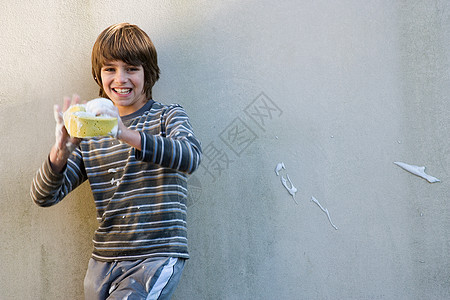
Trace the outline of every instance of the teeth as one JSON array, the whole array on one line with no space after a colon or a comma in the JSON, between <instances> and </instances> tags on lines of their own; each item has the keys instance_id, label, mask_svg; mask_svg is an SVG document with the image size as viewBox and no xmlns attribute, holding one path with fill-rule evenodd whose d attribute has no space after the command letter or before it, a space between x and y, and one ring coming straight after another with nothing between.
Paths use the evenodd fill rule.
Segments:
<instances>
[{"instance_id":1,"label":"teeth","mask_svg":"<svg viewBox=\"0 0 450 300\"><path fill-rule=\"evenodd\" d=\"M114 89L117 93L122 94L127 94L132 90L130 89L120 89L116 88Z\"/></svg>"}]
</instances>

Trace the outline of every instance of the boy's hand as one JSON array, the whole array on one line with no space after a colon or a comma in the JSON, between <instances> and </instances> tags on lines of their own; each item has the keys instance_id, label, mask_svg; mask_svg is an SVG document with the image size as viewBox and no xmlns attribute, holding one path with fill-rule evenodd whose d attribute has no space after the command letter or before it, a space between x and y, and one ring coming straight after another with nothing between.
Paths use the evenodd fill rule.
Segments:
<instances>
[{"instance_id":1,"label":"boy's hand","mask_svg":"<svg viewBox=\"0 0 450 300\"><path fill-rule=\"evenodd\" d=\"M141 151L141 137L138 131L130 129L123 124L125 123L122 122L118 108L115 105L114 107L97 112L99 114L103 114L108 115L112 117L116 117L118 121L118 129L116 133L113 137Z\"/></svg>"},{"instance_id":2,"label":"boy's hand","mask_svg":"<svg viewBox=\"0 0 450 300\"><path fill-rule=\"evenodd\" d=\"M50 154L50 160L53 171L60 173L64 167L66 163L69 156L76 147L80 144L81 140L80 138L76 138L70 137L64 125L63 114L71 105L80 104L80 97L77 95L73 95L72 99L69 97L64 97L63 111L58 104L54 106L54 115L56 123L55 134L55 144L52 148Z\"/></svg>"},{"instance_id":3,"label":"boy's hand","mask_svg":"<svg viewBox=\"0 0 450 300\"><path fill-rule=\"evenodd\" d=\"M96 115L103 115L115 118L117 118L118 124L118 130L113 134L110 135L116 139L120 139L120 133L127 129L123 122L122 122L118 108L115 106L110 106L112 107L106 106L99 106L92 112Z\"/></svg>"}]
</instances>

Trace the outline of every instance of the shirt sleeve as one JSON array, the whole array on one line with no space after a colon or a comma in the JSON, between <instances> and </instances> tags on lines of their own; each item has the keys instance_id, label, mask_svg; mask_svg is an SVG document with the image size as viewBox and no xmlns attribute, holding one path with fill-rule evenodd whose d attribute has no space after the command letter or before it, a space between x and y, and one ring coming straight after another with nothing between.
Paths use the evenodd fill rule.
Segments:
<instances>
[{"instance_id":1,"label":"shirt sleeve","mask_svg":"<svg viewBox=\"0 0 450 300\"><path fill-rule=\"evenodd\" d=\"M46 207L54 205L61 201L65 196L86 180L87 177L79 148L74 151L69 158L66 166L64 170L61 174L56 173L52 170L49 157L46 159L36 173L31 185L30 194L33 201L39 206Z\"/></svg>"},{"instance_id":2,"label":"shirt sleeve","mask_svg":"<svg viewBox=\"0 0 450 300\"><path fill-rule=\"evenodd\" d=\"M195 136L187 114L181 106L172 106L164 115L162 122L165 127L166 136L156 135L152 135L144 131L140 131L141 137L141 151L135 149L135 156L137 160L154 163L164 167L173 169L190 174L194 172L198 167L201 161L202 151L200 142Z\"/></svg>"}]
</instances>

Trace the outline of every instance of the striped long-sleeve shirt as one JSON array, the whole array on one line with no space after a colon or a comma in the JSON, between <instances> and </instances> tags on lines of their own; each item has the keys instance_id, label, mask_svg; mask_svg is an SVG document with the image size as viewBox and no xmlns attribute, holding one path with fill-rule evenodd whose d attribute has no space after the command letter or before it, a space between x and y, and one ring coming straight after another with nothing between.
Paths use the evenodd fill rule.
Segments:
<instances>
[{"instance_id":1,"label":"striped long-sleeve shirt","mask_svg":"<svg viewBox=\"0 0 450 300\"><path fill-rule=\"evenodd\" d=\"M70 192L86 180L89 181L95 202L99 224L93 239L93 258L103 261L143 259L154 256L168 256L188 258L186 216L187 176L196 170L201 160L201 146L194 134L187 115L182 107L177 105L167 106L151 100L142 108L131 115L121 118L125 125L141 134L141 152L111 137L100 137L82 140L80 146L72 153L62 174L53 173L48 158L42 165L34 177L31 188L31 197L36 204L45 207L58 203Z\"/></svg>"}]
</instances>

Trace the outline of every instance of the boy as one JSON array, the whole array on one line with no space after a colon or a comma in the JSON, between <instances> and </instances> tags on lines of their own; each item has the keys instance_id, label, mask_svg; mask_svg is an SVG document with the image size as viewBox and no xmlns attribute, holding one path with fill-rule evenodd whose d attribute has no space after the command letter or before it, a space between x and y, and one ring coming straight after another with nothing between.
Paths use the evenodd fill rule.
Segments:
<instances>
[{"instance_id":1,"label":"boy","mask_svg":"<svg viewBox=\"0 0 450 300\"><path fill-rule=\"evenodd\" d=\"M36 174L31 187L31 196L36 204L45 207L58 203L71 191L88 179L95 201L99 226L93 237L94 248L84 282L86 299L169 299L178 284L185 261L188 257L186 227L187 175L197 170L201 157L201 147L193 132L188 117L182 107L175 105L167 106L152 100L152 87L159 78L156 50L147 34L136 26L125 22L107 27L98 37L92 50L92 74L100 89L100 96L110 99L114 104L114 111L97 112L118 117L118 129L116 137L101 137L82 139L70 137L63 125L60 108L55 105L55 118L57 122L56 141L47 158ZM72 99L65 97L63 110L81 101L75 95Z\"/></svg>"}]
</instances>

